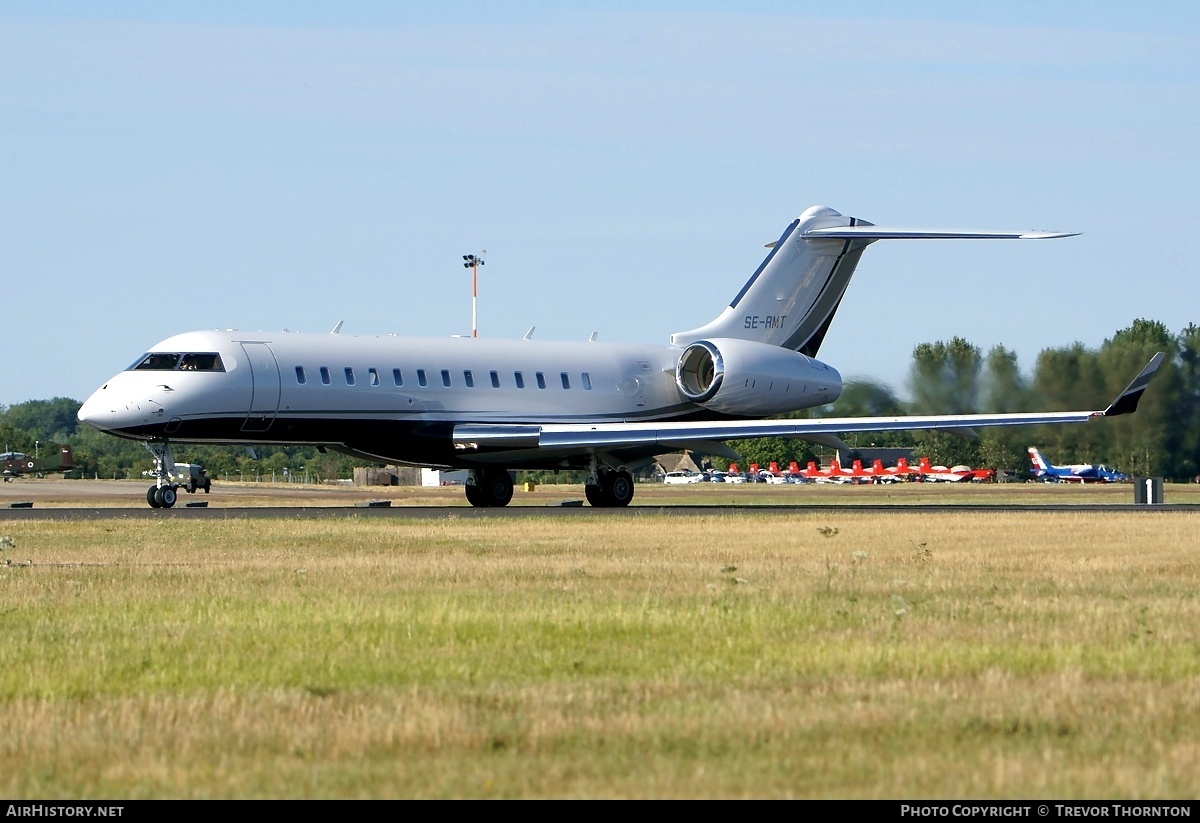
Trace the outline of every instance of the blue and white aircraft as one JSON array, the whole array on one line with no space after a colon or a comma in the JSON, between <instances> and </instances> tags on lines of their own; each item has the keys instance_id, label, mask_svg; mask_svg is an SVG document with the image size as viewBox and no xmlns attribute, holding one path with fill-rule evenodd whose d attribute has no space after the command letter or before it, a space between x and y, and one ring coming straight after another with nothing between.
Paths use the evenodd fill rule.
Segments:
<instances>
[{"instance_id":1,"label":"blue and white aircraft","mask_svg":"<svg viewBox=\"0 0 1200 823\"><path fill-rule=\"evenodd\" d=\"M1067 482L1120 482L1130 480L1127 475L1101 464L1074 464L1063 466L1054 466L1042 456L1036 447L1029 447L1028 451L1033 465L1031 472L1035 478L1050 482L1058 481Z\"/></svg>"},{"instance_id":2,"label":"blue and white aircraft","mask_svg":"<svg viewBox=\"0 0 1200 823\"><path fill-rule=\"evenodd\" d=\"M633 472L651 464L657 455L683 449L737 459L727 441L771 436L804 439L839 449L842 433L895 430L968 430L975 427L1081 422L1132 412L1162 358L1159 354L1106 410L1070 412L767 420L774 415L832 403L842 393L841 375L815 357L865 248L881 239L1019 239L1065 237L1064 233L885 228L814 205L790 223L754 273L718 317L698 328L674 333L663 345L487 339L472 337L420 338L372 335L318 334L280 332L198 331L175 335L153 346L86 399L79 420L114 435L145 441L156 457L156 482L145 495L151 506L169 508L177 501L169 443L240 445L312 445L376 462L469 470L465 496L473 506L506 506L513 494L512 469L586 470L585 497L595 507L627 506L634 495Z\"/></svg>"}]
</instances>

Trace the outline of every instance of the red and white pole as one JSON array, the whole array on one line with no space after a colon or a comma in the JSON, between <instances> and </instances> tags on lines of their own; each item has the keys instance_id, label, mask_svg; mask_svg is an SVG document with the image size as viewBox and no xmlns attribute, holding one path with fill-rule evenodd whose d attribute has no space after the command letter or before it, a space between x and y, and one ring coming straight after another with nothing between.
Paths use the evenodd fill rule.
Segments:
<instances>
[{"instance_id":1,"label":"red and white pole","mask_svg":"<svg viewBox=\"0 0 1200 823\"><path fill-rule=\"evenodd\" d=\"M463 255L464 263L464 267L472 269L472 337L477 338L477 279L478 267L484 264L483 255L486 254L486 249L477 256L473 254Z\"/></svg>"}]
</instances>

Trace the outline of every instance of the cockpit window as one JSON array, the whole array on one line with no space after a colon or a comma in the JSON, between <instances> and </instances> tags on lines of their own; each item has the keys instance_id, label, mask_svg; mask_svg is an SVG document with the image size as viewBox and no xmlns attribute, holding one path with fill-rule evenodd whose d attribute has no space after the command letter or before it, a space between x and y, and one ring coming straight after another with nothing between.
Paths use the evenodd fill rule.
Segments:
<instances>
[{"instance_id":1,"label":"cockpit window","mask_svg":"<svg viewBox=\"0 0 1200 823\"><path fill-rule=\"evenodd\" d=\"M182 356L180 363L180 370L220 371L224 371L222 362L218 353L189 353Z\"/></svg>"},{"instance_id":2,"label":"cockpit window","mask_svg":"<svg viewBox=\"0 0 1200 823\"><path fill-rule=\"evenodd\" d=\"M129 370L144 370L165 371L178 370L201 371L225 371L218 353L167 353L153 352L145 355L131 366Z\"/></svg>"},{"instance_id":3,"label":"cockpit window","mask_svg":"<svg viewBox=\"0 0 1200 823\"><path fill-rule=\"evenodd\" d=\"M180 356L178 353L149 353L131 367L132 370L153 370L162 371L173 370L178 363Z\"/></svg>"}]
</instances>

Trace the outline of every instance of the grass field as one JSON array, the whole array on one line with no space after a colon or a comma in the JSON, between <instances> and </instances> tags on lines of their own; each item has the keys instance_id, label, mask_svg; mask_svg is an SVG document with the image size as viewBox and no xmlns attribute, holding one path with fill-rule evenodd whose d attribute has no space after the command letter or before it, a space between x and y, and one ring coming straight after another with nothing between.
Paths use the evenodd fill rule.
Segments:
<instances>
[{"instance_id":1,"label":"grass field","mask_svg":"<svg viewBox=\"0 0 1200 823\"><path fill-rule=\"evenodd\" d=\"M1192 798L1200 795L1200 569L1195 514L1164 512L980 512L897 514L798 510L628 517L411 520L407 518L174 521L0 522L5 566L0 569L0 795L16 798Z\"/></svg>"}]
</instances>

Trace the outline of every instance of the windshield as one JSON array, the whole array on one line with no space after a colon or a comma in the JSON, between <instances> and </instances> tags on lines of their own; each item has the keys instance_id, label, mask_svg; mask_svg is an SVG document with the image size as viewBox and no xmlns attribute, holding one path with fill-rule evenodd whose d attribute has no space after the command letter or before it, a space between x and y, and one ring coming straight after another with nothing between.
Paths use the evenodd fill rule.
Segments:
<instances>
[{"instance_id":1,"label":"windshield","mask_svg":"<svg viewBox=\"0 0 1200 823\"><path fill-rule=\"evenodd\" d=\"M180 370L201 371L224 371L219 353L172 353L152 352L144 355L132 364L128 370L143 370L166 371Z\"/></svg>"}]
</instances>

